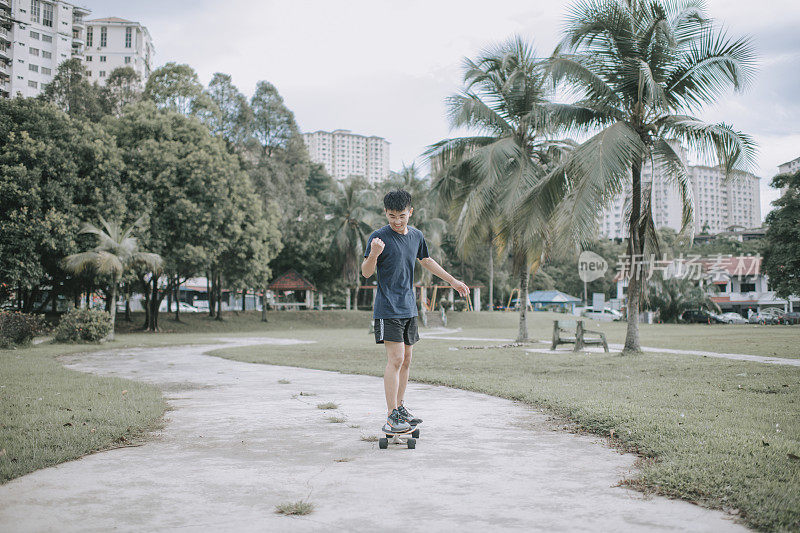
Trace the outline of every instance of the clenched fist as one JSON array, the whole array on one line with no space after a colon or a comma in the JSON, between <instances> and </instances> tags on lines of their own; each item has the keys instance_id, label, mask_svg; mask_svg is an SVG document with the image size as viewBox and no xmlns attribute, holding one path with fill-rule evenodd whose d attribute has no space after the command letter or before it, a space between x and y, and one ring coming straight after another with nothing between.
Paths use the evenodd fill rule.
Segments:
<instances>
[{"instance_id":1,"label":"clenched fist","mask_svg":"<svg viewBox=\"0 0 800 533\"><path fill-rule=\"evenodd\" d=\"M370 255L377 257L381 254L385 247L385 243L379 238L374 238L371 242L371 248Z\"/></svg>"}]
</instances>

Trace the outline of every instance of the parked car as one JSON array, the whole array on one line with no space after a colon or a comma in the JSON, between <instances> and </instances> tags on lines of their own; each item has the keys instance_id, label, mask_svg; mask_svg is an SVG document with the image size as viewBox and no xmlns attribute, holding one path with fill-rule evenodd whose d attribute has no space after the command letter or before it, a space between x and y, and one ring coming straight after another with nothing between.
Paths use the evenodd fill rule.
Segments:
<instances>
[{"instance_id":1,"label":"parked car","mask_svg":"<svg viewBox=\"0 0 800 533\"><path fill-rule=\"evenodd\" d=\"M786 313L782 310L777 308L766 308L752 315L749 319L749 323L754 324L782 324Z\"/></svg>"},{"instance_id":2,"label":"parked car","mask_svg":"<svg viewBox=\"0 0 800 533\"><path fill-rule=\"evenodd\" d=\"M683 312L680 316L680 320L687 323L695 323L714 324L723 323L723 322L720 316L703 309L698 309L694 310L688 310Z\"/></svg>"},{"instance_id":3,"label":"parked car","mask_svg":"<svg viewBox=\"0 0 800 533\"><path fill-rule=\"evenodd\" d=\"M590 308L582 312L582 316L591 319L603 321L618 321L623 320L624 316L621 312L610 308L605 308L599 312L595 312Z\"/></svg>"},{"instance_id":4,"label":"parked car","mask_svg":"<svg viewBox=\"0 0 800 533\"><path fill-rule=\"evenodd\" d=\"M784 323L792 325L800 324L800 312L790 312L785 314L784 319Z\"/></svg>"},{"instance_id":5,"label":"parked car","mask_svg":"<svg viewBox=\"0 0 800 533\"><path fill-rule=\"evenodd\" d=\"M730 324L746 324L749 322L738 313L734 312L727 312L720 315L719 314L719 318L725 323Z\"/></svg>"}]
</instances>

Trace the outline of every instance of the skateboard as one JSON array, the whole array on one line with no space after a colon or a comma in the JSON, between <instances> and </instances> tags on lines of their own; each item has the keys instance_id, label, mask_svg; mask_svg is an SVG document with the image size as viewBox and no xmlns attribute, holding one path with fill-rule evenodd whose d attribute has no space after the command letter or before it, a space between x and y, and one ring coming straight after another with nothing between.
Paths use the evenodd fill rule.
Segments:
<instances>
[{"instance_id":1,"label":"skateboard","mask_svg":"<svg viewBox=\"0 0 800 533\"><path fill-rule=\"evenodd\" d=\"M389 444L405 444L408 449L415 449L416 445L416 439L418 439L420 435L420 431L415 424L409 431L402 433L384 433L385 437L379 439L379 449L387 449Z\"/></svg>"}]
</instances>

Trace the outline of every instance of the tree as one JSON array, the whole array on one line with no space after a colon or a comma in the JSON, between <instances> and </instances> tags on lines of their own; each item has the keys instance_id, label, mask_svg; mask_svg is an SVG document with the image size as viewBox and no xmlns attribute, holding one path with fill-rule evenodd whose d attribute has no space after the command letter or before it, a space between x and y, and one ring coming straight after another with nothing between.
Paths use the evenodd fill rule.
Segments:
<instances>
[{"instance_id":1,"label":"tree","mask_svg":"<svg viewBox=\"0 0 800 533\"><path fill-rule=\"evenodd\" d=\"M208 125L213 134L222 136L232 147L242 145L252 129L253 113L245 96L234 86L230 75L221 73L215 73L210 82L207 91L210 100L214 102L219 113L212 115L209 119Z\"/></svg>"},{"instance_id":2,"label":"tree","mask_svg":"<svg viewBox=\"0 0 800 533\"><path fill-rule=\"evenodd\" d=\"M645 300L649 308L657 311L660 321L673 323L677 322L684 311L695 309L703 309L719 313L719 307L711 298L704 288L699 286L696 281L685 279L664 279L660 276L656 276L648 282L645 294Z\"/></svg>"},{"instance_id":3,"label":"tree","mask_svg":"<svg viewBox=\"0 0 800 533\"><path fill-rule=\"evenodd\" d=\"M346 286L346 308L350 310L351 289L358 284L360 272L360 266L363 259L367 240L377 220L375 209L377 202L376 193L369 188L365 180L359 177L352 177L336 183L335 191L327 195L326 202L330 217L329 222L334 229L329 251L331 262L339 267Z\"/></svg>"},{"instance_id":4,"label":"tree","mask_svg":"<svg viewBox=\"0 0 800 533\"><path fill-rule=\"evenodd\" d=\"M298 135L298 129L293 114L285 105L275 86L266 81L259 81L250 103L253 114L253 132L255 137L270 157L277 148L287 149L290 140Z\"/></svg>"},{"instance_id":5,"label":"tree","mask_svg":"<svg viewBox=\"0 0 800 533\"><path fill-rule=\"evenodd\" d=\"M141 78L137 72L130 66L118 67L111 71L106 81L106 89L111 100L112 112L117 116L121 115L122 110L125 106L136 102L141 99L143 89L141 83Z\"/></svg>"},{"instance_id":6,"label":"tree","mask_svg":"<svg viewBox=\"0 0 800 533\"><path fill-rule=\"evenodd\" d=\"M66 291L77 298L82 281L66 277L59 260L88 246L87 237L76 237L82 220L113 216L124 211L124 194L119 184L123 163L113 137L99 125L79 117L71 117L51 104L33 99L0 100L0 234L0 281L17 289L22 310L30 313L46 291L47 299L38 310L42 310L60 294Z\"/></svg>"},{"instance_id":7,"label":"tree","mask_svg":"<svg viewBox=\"0 0 800 533\"><path fill-rule=\"evenodd\" d=\"M729 87L741 91L754 76L755 55L749 38L729 38L724 30L716 29L697 1L680 2L629 0L585 0L574 4L569 13L564 38L549 61L549 71L556 82L566 82L568 90L580 94L575 104L549 104L555 122L581 135L602 129L576 149L567 160L532 192L532 201L538 201L545 210L550 198L565 197L557 219L570 222L574 234L585 235L595 228L600 210L619 193L630 194L628 254L630 262L641 261L647 243L657 248L649 190L641 179L642 165L648 162L676 186L683 201L683 231L691 232L693 207L690 180L682 161L670 144L671 139L683 142L706 159L716 159L729 174L734 168L747 168L752 164L755 151L751 138L726 124L708 124L690 115L704 105L714 104ZM628 324L624 353L640 352L638 321L641 280L633 275L628 291Z\"/></svg>"},{"instance_id":8,"label":"tree","mask_svg":"<svg viewBox=\"0 0 800 533\"><path fill-rule=\"evenodd\" d=\"M141 218L125 229L116 221L108 222L100 216L102 229L88 222L84 223L80 233L96 235L99 243L93 250L70 255L64 258L63 262L65 270L75 275L86 273L100 277L106 277L110 279L107 295L107 307L111 316L111 329L108 336L109 341L114 339L117 294L120 281L125 274L135 266L154 272L160 270L164 260L158 255L139 250L137 239L132 234L141 223Z\"/></svg>"},{"instance_id":9,"label":"tree","mask_svg":"<svg viewBox=\"0 0 800 533\"><path fill-rule=\"evenodd\" d=\"M148 230L143 237L145 247L163 257L166 282L160 285L160 275L139 282L148 286L145 295L147 329L158 330L158 311L161 299L190 277L206 271L212 283L211 290L219 296L225 275L233 276L243 272L256 272L272 259L262 248L275 251L279 237L274 219L266 217L250 180L241 167L238 156L230 153L224 140L211 134L205 126L193 118L184 116L172 110L158 110L152 103L144 102L126 107L121 118L110 123L127 165L122 182L129 191L129 210L146 213L149 218Z\"/></svg>"},{"instance_id":10,"label":"tree","mask_svg":"<svg viewBox=\"0 0 800 533\"><path fill-rule=\"evenodd\" d=\"M169 62L163 66L153 71L148 78L144 91L144 98L155 103L157 107L172 110L186 116L192 116L212 114L216 111L210 98L205 94L196 72L188 65Z\"/></svg>"},{"instance_id":11,"label":"tree","mask_svg":"<svg viewBox=\"0 0 800 533\"><path fill-rule=\"evenodd\" d=\"M517 277L521 294L528 295L529 274L538 268L546 247L547 220L539 214L543 211L539 204L520 205L520 201L542 177L551 163L558 160L560 153L569 148L569 143L553 140L550 134L547 111L548 86L532 48L519 37L484 52L476 61L466 59L464 63L464 92L449 98L449 112L451 127L477 130L483 135L446 139L431 146L427 153L431 156L436 178L434 188L443 204L449 209L455 222L458 249L464 257L490 239L502 250L511 249L513 274ZM528 341L527 305L520 305L518 341ZM546 203L551 213L561 198L551 196ZM524 216L517 215L519 208L528 207Z\"/></svg>"},{"instance_id":12,"label":"tree","mask_svg":"<svg viewBox=\"0 0 800 533\"><path fill-rule=\"evenodd\" d=\"M772 181L772 186L778 188L786 188L784 194L777 200L772 203L777 207L769 213L766 218L767 231L763 251L763 263L764 271L768 274L770 285L780 297L788 298L792 295L800 295L800 171L793 174L782 174L775 177Z\"/></svg>"},{"instance_id":13,"label":"tree","mask_svg":"<svg viewBox=\"0 0 800 533\"><path fill-rule=\"evenodd\" d=\"M87 72L79 58L74 58L63 61L58 67L56 73L51 82L46 85L38 98L43 101L52 103L71 116L83 117L93 121L98 121L103 116L111 112L111 102L106 91L98 85L89 82Z\"/></svg>"}]
</instances>

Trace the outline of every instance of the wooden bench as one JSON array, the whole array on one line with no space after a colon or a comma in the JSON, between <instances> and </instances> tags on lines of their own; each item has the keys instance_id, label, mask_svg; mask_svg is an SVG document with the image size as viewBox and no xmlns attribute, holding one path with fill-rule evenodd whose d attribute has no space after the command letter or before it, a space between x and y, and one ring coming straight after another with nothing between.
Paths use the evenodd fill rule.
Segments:
<instances>
[{"instance_id":1,"label":"wooden bench","mask_svg":"<svg viewBox=\"0 0 800 533\"><path fill-rule=\"evenodd\" d=\"M603 332L588 330L584 328L582 320L554 320L553 336L552 341L551 350L555 350L559 344L575 344L573 351L579 351L588 345L602 345L605 352L609 352L605 335ZM568 336L572 334L573 326L575 328L574 332L574 336ZM595 338L587 338L587 334L594 337Z\"/></svg>"}]
</instances>

